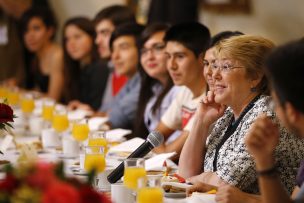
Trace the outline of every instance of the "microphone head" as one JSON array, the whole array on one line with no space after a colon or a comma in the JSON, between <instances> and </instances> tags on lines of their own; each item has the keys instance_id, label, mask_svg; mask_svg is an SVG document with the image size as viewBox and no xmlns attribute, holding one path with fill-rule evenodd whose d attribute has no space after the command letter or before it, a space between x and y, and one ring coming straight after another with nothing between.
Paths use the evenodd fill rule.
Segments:
<instances>
[{"instance_id":1,"label":"microphone head","mask_svg":"<svg viewBox=\"0 0 304 203\"><path fill-rule=\"evenodd\" d=\"M147 140L154 146L152 147L157 147L163 143L164 141L164 137L161 133L156 131L151 131L147 138Z\"/></svg>"}]
</instances>

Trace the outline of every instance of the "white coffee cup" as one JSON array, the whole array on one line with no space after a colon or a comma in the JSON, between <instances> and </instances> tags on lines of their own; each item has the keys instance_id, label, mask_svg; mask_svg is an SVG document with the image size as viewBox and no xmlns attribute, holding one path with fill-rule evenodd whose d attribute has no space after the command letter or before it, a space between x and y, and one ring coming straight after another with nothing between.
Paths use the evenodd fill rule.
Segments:
<instances>
[{"instance_id":1,"label":"white coffee cup","mask_svg":"<svg viewBox=\"0 0 304 203\"><path fill-rule=\"evenodd\" d=\"M14 118L14 120L13 124L14 128L24 128L26 123L26 121L24 115L24 114L21 109L14 109L14 116L15 114L16 118Z\"/></svg>"},{"instance_id":2,"label":"white coffee cup","mask_svg":"<svg viewBox=\"0 0 304 203\"><path fill-rule=\"evenodd\" d=\"M58 135L54 129L43 129L41 135L42 133L42 144L44 148L52 148L59 147L61 143L60 142L59 136Z\"/></svg>"},{"instance_id":3,"label":"white coffee cup","mask_svg":"<svg viewBox=\"0 0 304 203\"><path fill-rule=\"evenodd\" d=\"M133 203L135 200L135 198L132 193L133 191L131 189L127 188L122 184L124 183L113 183L115 184L111 184L111 198L112 202L119 203Z\"/></svg>"},{"instance_id":4,"label":"white coffee cup","mask_svg":"<svg viewBox=\"0 0 304 203\"><path fill-rule=\"evenodd\" d=\"M105 170L101 173L99 173L96 177L96 181L95 183L98 190L103 191L110 191L111 189L111 185L108 180L107 177L114 169L112 168L105 168Z\"/></svg>"},{"instance_id":5,"label":"white coffee cup","mask_svg":"<svg viewBox=\"0 0 304 203\"><path fill-rule=\"evenodd\" d=\"M43 127L43 122L44 122L42 118L41 117L37 117L33 116L34 117L30 117L29 120L29 129L31 133L31 134L36 135L40 135L42 133Z\"/></svg>"},{"instance_id":6,"label":"white coffee cup","mask_svg":"<svg viewBox=\"0 0 304 203\"><path fill-rule=\"evenodd\" d=\"M63 137L62 141L63 145L63 154L68 157L77 157L79 154L80 149L79 144L78 142L71 137Z\"/></svg>"}]
</instances>

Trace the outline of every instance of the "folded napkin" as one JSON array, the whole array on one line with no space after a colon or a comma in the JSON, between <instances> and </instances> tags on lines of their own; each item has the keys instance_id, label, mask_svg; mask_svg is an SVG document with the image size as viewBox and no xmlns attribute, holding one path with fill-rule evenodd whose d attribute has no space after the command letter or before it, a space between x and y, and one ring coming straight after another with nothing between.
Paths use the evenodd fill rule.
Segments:
<instances>
[{"instance_id":1,"label":"folded napkin","mask_svg":"<svg viewBox=\"0 0 304 203\"><path fill-rule=\"evenodd\" d=\"M136 150L142 143L144 143L145 140L141 138L140 138L137 137L132 139L115 146L111 147L109 150L109 152L132 152Z\"/></svg>"},{"instance_id":2,"label":"folded napkin","mask_svg":"<svg viewBox=\"0 0 304 203\"><path fill-rule=\"evenodd\" d=\"M120 129L115 129L107 131L106 134L106 139L111 142L117 142L122 141L125 136L131 134L132 132L132 131L127 129L123 129L119 128Z\"/></svg>"},{"instance_id":3,"label":"folded napkin","mask_svg":"<svg viewBox=\"0 0 304 203\"><path fill-rule=\"evenodd\" d=\"M95 131L97 130L104 124L108 121L108 118L106 117L92 117L94 118L90 118L88 121L89 127L91 131Z\"/></svg>"},{"instance_id":4,"label":"folded napkin","mask_svg":"<svg viewBox=\"0 0 304 203\"><path fill-rule=\"evenodd\" d=\"M145 161L145 167L147 171L152 170L160 171L163 170L163 162L172 157L177 153L175 152L170 152L172 153L167 153L159 154ZM177 165L173 162L168 160L167 165L168 166L172 168L177 168Z\"/></svg>"},{"instance_id":5,"label":"folded napkin","mask_svg":"<svg viewBox=\"0 0 304 203\"><path fill-rule=\"evenodd\" d=\"M77 120L85 118L85 117L90 115L91 113L88 111L80 109L76 109L78 110L69 111L68 114L68 119L71 120Z\"/></svg>"}]
</instances>

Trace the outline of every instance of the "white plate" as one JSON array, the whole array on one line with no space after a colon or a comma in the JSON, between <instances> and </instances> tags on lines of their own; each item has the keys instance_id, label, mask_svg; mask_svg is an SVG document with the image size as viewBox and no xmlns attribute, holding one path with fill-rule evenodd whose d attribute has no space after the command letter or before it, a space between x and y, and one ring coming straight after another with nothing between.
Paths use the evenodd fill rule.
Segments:
<instances>
[{"instance_id":1,"label":"white plate","mask_svg":"<svg viewBox=\"0 0 304 203\"><path fill-rule=\"evenodd\" d=\"M185 198L186 196L186 192L180 193L169 193L165 192L164 195L165 197L170 198Z\"/></svg>"}]
</instances>

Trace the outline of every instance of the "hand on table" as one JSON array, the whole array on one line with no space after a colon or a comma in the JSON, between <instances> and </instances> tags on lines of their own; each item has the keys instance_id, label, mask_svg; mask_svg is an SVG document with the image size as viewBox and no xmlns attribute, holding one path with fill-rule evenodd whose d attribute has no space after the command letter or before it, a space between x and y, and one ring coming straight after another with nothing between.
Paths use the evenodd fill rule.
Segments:
<instances>
[{"instance_id":1,"label":"hand on table","mask_svg":"<svg viewBox=\"0 0 304 203\"><path fill-rule=\"evenodd\" d=\"M79 109L89 111L93 113L95 111L87 104L81 103L80 101L76 100L71 100L73 101L69 102L68 107L69 110L74 110Z\"/></svg>"},{"instance_id":2,"label":"hand on table","mask_svg":"<svg viewBox=\"0 0 304 203\"><path fill-rule=\"evenodd\" d=\"M192 186L188 188L187 188L186 192L187 196L189 196L194 192L200 192L202 193L210 191L215 189L216 191L217 187L215 186L213 186L205 183L199 182L196 183Z\"/></svg>"}]
</instances>

